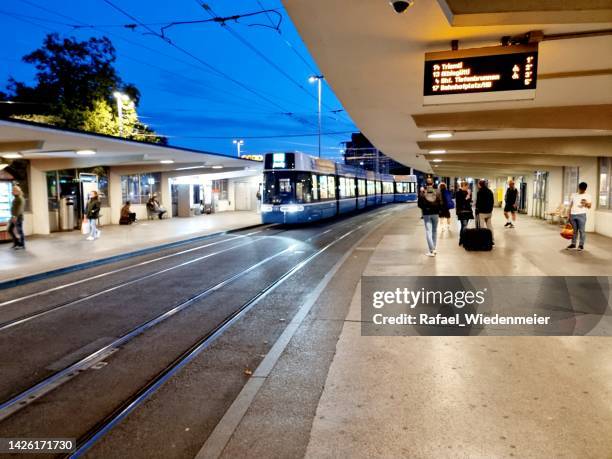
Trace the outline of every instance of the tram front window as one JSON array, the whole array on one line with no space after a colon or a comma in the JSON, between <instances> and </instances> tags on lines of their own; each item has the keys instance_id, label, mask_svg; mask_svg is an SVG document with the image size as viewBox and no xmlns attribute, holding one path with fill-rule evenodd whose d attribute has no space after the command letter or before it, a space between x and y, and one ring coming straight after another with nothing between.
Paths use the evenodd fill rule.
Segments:
<instances>
[{"instance_id":1,"label":"tram front window","mask_svg":"<svg viewBox=\"0 0 612 459\"><path fill-rule=\"evenodd\" d=\"M310 173L298 172L279 171L279 172L265 172L263 203L268 204L308 203L312 201L312 181Z\"/></svg>"}]
</instances>

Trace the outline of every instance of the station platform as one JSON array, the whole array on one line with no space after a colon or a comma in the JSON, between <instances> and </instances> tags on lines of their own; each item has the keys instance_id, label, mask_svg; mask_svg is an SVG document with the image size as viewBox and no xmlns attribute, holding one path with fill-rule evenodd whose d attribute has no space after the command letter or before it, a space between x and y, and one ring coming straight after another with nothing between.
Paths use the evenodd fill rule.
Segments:
<instances>
[{"instance_id":1,"label":"station platform","mask_svg":"<svg viewBox=\"0 0 612 459\"><path fill-rule=\"evenodd\" d=\"M424 229L418 208L397 212L355 246L329 280L268 374L255 370L253 384L248 383L199 453L198 459L218 457L305 457L309 458L374 457L448 458L519 457L525 458L580 457L608 458L612 452L612 337L454 336L361 336L360 284L362 275L478 275L483 276L612 275L612 239L588 233L585 252L566 251L567 242L559 236L559 226L521 215L515 229L505 229L501 209L494 212L496 248L491 252L467 252L457 244L457 230L440 234L437 258L427 257Z\"/></svg>"},{"instance_id":2,"label":"station platform","mask_svg":"<svg viewBox=\"0 0 612 459\"><path fill-rule=\"evenodd\" d=\"M253 226L261 223L261 216L255 211L235 211L196 216L189 218L172 218L160 220L139 220L133 225L112 225L100 226L101 237L94 241L89 241L78 231L54 233L46 236L36 236L26 237L26 251L12 251L10 242L0 245L0 282L7 281L105 258L137 251L186 239Z\"/></svg>"}]
</instances>

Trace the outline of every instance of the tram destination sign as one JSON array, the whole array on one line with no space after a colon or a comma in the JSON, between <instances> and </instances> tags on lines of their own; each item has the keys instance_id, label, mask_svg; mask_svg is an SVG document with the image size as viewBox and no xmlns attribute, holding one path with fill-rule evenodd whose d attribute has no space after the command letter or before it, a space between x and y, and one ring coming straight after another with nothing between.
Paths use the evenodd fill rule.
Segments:
<instances>
[{"instance_id":1,"label":"tram destination sign","mask_svg":"<svg viewBox=\"0 0 612 459\"><path fill-rule=\"evenodd\" d=\"M537 82L537 70L538 46L534 45L500 46L428 53L425 54L424 86L424 105L430 105L456 103L484 102L506 100L534 99Z\"/></svg>"}]
</instances>

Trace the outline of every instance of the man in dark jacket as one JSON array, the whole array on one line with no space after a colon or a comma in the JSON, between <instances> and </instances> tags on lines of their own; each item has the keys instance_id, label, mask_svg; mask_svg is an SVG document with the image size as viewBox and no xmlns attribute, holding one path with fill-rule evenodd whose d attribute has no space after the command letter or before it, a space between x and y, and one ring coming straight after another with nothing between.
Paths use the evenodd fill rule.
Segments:
<instances>
[{"instance_id":1,"label":"man in dark jacket","mask_svg":"<svg viewBox=\"0 0 612 459\"><path fill-rule=\"evenodd\" d=\"M13 198L11 206L11 219L9 224L8 231L11 235L13 240L13 248L17 250L21 249L25 249L25 238L23 230L23 226L25 203L22 192L19 186L14 186L12 190Z\"/></svg>"},{"instance_id":2,"label":"man in dark jacket","mask_svg":"<svg viewBox=\"0 0 612 459\"><path fill-rule=\"evenodd\" d=\"M494 205L494 197L492 191L489 189L485 180L480 180L478 183L478 190L476 204L477 217L481 225L485 223L487 227L491 232L492 238L493 236L492 214Z\"/></svg>"},{"instance_id":3,"label":"man in dark jacket","mask_svg":"<svg viewBox=\"0 0 612 459\"><path fill-rule=\"evenodd\" d=\"M418 207L421 209L426 232L426 238L429 250L426 256L434 257L437 252L437 230L439 219L439 214L442 202L440 194L437 190L433 188L433 181L431 178L427 178L427 185L424 191L420 193L418 200Z\"/></svg>"}]
</instances>

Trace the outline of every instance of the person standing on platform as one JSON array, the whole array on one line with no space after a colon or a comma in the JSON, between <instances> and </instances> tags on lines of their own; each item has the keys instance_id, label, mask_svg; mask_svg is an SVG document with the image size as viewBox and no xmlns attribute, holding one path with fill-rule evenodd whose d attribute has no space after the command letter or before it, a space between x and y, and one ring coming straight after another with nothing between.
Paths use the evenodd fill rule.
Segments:
<instances>
[{"instance_id":1,"label":"person standing on platform","mask_svg":"<svg viewBox=\"0 0 612 459\"><path fill-rule=\"evenodd\" d=\"M460 189L456 191L455 198L456 196L456 214L461 226L460 228L459 243L460 247L463 243L462 239L465 228L468 226L469 220L474 219L474 216L472 208L472 195L467 182L463 181L460 186Z\"/></svg>"},{"instance_id":2,"label":"person standing on platform","mask_svg":"<svg viewBox=\"0 0 612 459\"><path fill-rule=\"evenodd\" d=\"M23 225L25 205L25 200L21 188L15 185L12 189L13 199L11 206L11 218L8 227L8 231L11 235L13 242L13 249L18 250L25 249L25 238L23 230Z\"/></svg>"},{"instance_id":3,"label":"person standing on platform","mask_svg":"<svg viewBox=\"0 0 612 459\"><path fill-rule=\"evenodd\" d=\"M505 194L504 216L506 219L506 223L504 226L508 228L514 228L515 226L518 207L518 191L515 187L515 183L511 180ZM509 219L511 214L512 221Z\"/></svg>"},{"instance_id":4,"label":"person standing on platform","mask_svg":"<svg viewBox=\"0 0 612 459\"><path fill-rule=\"evenodd\" d=\"M476 202L476 207L478 222L482 225L484 223L491 232L492 237L494 242L494 236L492 220L492 215L494 204L494 197L493 192L489 189L485 180L479 180L478 185L478 190Z\"/></svg>"},{"instance_id":5,"label":"person standing on platform","mask_svg":"<svg viewBox=\"0 0 612 459\"><path fill-rule=\"evenodd\" d=\"M586 237L585 231L588 211L592 205L592 197L586 192L588 183L582 182L578 186L578 193L573 194L570 203L569 216L570 214L570 222L573 228L573 235L571 244L566 249L576 249L577 236L580 235L578 250L583 251Z\"/></svg>"},{"instance_id":6,"label":"person standing on platform","mask_svg":"<svg viewBox=\"0 0 612 459\"><path fill-rule=\"evenodd\" d=\"M433 258L437 253L437 230L439 219L439 214L441 207L441 200L440 193L433 186L433 181L431 178L427 178L426 186L423 192L419 194L418 203L418 207L421 209L426 233L426 238L429 250L426 255Z\"/></svg>"},{"instance_id":7,"label":"person standing on platform","mask_svg":"<svg viewBox=\"0 0 612 459\"><path fill-rule=\"evenodd\" d=\"M450 211L455 207L453 200L452 194L447 188L446 184L442 182L439 187L439 189L441 200L441 207L439 215L442 225L442 231L450 231L450 227L451 217Z\"/></svg>"},{"instance_id":8,"label":"person standing on platform","mask_svg":"<svg viewBox=\"0 0 612 459\"><path fill-rule=\"evenodd\" d=\"M85 239L89 240L93 240L99 238L101 233L97 228L97 221L99 217L100 207L100 203L97 191L91 191L89 200L87 204L86 211L86 217L89 223L89 236Z\"/></svg>"},{"instance_id":9,"label":"person standing on platform","mask_svg":"<svg viewBox=\"0 0 612 459\"><path fill-rule=\"evenodd\" d=\"M256 191L257 207L257 212L258 214L261 213L261 203L262 199L261 190L261 183L259 183L258 186L257 193Z\"/></svg>"}]
</instances>

